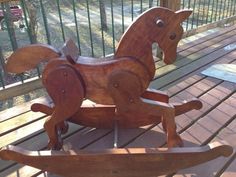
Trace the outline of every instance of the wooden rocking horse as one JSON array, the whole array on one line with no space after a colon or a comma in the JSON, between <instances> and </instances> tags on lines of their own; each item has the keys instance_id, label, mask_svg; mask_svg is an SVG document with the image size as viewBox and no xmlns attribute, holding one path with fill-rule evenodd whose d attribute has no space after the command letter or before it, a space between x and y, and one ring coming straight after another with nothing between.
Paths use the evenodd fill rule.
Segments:
<instances>
[{"instance_id":1,"label":"wooden rocking horse","mask_svg":"<svg viewBox=\"0 0 236 177\"><path fill-rule=\"evenodd\" d=\"M10 146L3 148L0 152L0 158L7 160L12 160L63 176L79 177L100 176L134 177L155 176L175 172L181 169L202 163L220 156L229 156L232 152L232 147L218 143L198 148L179 148L184 144L176 131L175 116L182 114L193 109L200 109L202 104L197 98L187 102L176 104L169 103L169 96L160 91L148 89L149 83L154 78L155 66L152 53L152 45L155 41L163 51L163 59L166 64L170 64L175 61L177 44L181 38L183 30L180 24L191 14L191 10L182 10L173 12L165 8L155 7L141 14L131 25L120 40L117 50L112 58L97 59L79 56L79 51L71 39L59 51L50 46L41 44L31 45L18 49L9 57L6 68L10 73L20 73L33 68L43 61L49 61L46 66L42 75L43 84L54 103L53 107L40 104L33 104L31 108L34 111L39 111L51 116L46 121L44 126L49 138L49 147L54 151L27 151L18 147ZM114 142L114 149L109 149L102 151L83 151L75 152L69 151L65 152L56 150L60 149L63 145L60 135L67 132L68 128L67 121L86 126L101 128L134 128L151 124L156 124L161 122L166 133L168 148L135 148L131 149L117 148L117 142ZM98 104L90 107L82 104L84 99L90 99Z\"/></svg>"}]
</instances>

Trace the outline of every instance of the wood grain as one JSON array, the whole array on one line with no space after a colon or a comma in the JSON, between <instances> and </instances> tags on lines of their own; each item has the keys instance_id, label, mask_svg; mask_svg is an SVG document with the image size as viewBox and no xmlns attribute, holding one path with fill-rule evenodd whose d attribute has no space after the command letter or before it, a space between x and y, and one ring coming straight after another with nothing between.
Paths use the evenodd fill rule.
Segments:
<instances>
[{"instance_id":1,"label":"wood grain","mask_svg":"<svg viewBox=\"0 0 236 177\"><path fill-rule=\"evenodd\" d=\"M156 148L148 149L137 148L133 149L121 149L105 150L100 152L88 151L78 151L80 152L70 151L65 152L59 151L48 151L34 152L11 146L6 147L0 151L0 156L4 159L11 159L11 155L17 161L42 169L46 171L51 171L57 174L70 177L89 176L102 176L133 177L153 176L165 174L168 172L173 172L183 168L205 162L220 156L229 156L232 152L232 147L218 143L215 143L205 147L193 148L154 149ZM173 158L182 162L177 164L173 159ZM54 160L62 162L57 164ZM69 163L73 160L73 164Z\"/></svg>"}]
</instances>

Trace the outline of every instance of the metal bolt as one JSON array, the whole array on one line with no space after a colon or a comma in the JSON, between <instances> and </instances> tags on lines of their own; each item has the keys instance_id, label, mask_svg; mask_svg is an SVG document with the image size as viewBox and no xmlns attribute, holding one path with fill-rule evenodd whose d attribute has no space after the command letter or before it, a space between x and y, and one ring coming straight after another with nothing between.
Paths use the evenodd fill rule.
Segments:
<instances>
[{"instance_id":1,"label":"metal bolt","mask_svg":"<svg viewBox=\"0 0 236 177\"><path fill-rule=\"evenodd\" d=\"M112 170L111 173L114 174L118 174L120 172L116 170Z\"/></svg>"},{"instance_id":2,"label":"metal bolt","mask_svg":"<svg viewBox=\"0 0 236 177\"><path fill-rule=\"evenodd\" d=\"M172 40L174 40L176 38L176 34L174 33L170 33L172 34L168 37Z\"/></svg>"},{"instance_id":3,"label":"metal bolt","mask_svg":"<svg viewBox=\"0 0 236 177\"><path fill-rule=\"evenodd\" d=\"M159 18L156 22L157 26L161 28L164 27L164 21L160 19Z\"/></svg>"},{"instance_id":4,"label":"metal bolt","mask_svg":"<svg viewBox=\"0 0 236 177\"><path fill-rule=\"evenodd\" d=\"M131 97L129 100L130 103L134 103L134 101Z\"/></svg>"},{"instance_id":5,"label":"metal bolt","mask_svg":"<svg viewBox=\"0 0 236 177\"><path fill-rule=\"evenodd\" d=\"M65 92L64 88L61 92L64 94Z\"/></svg>"},{"instance_id":6,"label":"metal bolt","mask_svg":"<svg viewBox=\"0 0 236 177\"><path fill-rule=\"evenodd\" d=\"M118 89L119 85L118 83L114 83L113 85L116 89L117 87Z\"/></svg>"}]
</instances>

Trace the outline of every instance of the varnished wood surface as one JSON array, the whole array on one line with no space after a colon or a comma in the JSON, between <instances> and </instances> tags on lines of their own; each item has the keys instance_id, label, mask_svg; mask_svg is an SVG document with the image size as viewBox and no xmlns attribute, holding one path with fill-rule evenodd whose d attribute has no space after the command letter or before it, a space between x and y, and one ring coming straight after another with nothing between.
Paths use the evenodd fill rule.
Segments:
<instances>
[{"instance_id":1,"label":"varnished wood surface","mask_svg":"<svg viewBox=\"0 0 236 177\"><path fill-rule=\"evenodd\" d=\"M17 161L20 163L29 164L34 167L39 168L45 171L49 171L67 177L95 177L93 176L102 177L106 176L109 177L131 177L156 176L178 171L181 169L194 165L200 164L213 159L219 156L229 157L234 149L230 146L216 142L203 147L193 148L174 148L170 149L166 148L133 148L111 149L107 149L99 151L41 151L39 155L39 151L30 151L14 146L8 146L0 151L0 156L6 160L12 159L8 157L14 156L13 160ZM179 160L179 164L175 162Z\"/></svg>"},{"instance_id":2,"label":"varnished wood surface","mask_svg":"<svg viewBox=\"0 0 236 177\"><path fill-rule=\"evenodd\" d=\"M46 65L42 74L42 82L48 94L53 100L54 106L52 109L43 105L34 106L32 110L36 107L36 111L45 113L49 116L45 121L44 128L49 138L48 147L52 149L61 149L63 142L60 135L67 132L68 128L66 121L78 114L80 124L96 128L100 127L102 120L94 121L95 114L91 121L89 116L79 116L81 105L84 99L88 99L100 104L116 106L113 117L105 120L103 128L110 128L116 119L119 128L135 128L161 122L166 133L168 147L181 147L183 143L181 138L176 131L176 124L174 119L176 115L183 114L194 109L200 109L202 104L199 100L192 101L176 105L169 103L156 101L159 92L155 98L141 98L142 95L148 87L155 71L154 61L152 51L152 44L156 42L163 53L163 60L165 64L172 64L176 58L176 52L178 43L182 37L183 31L181 23L189 17L193 10L180 10L175 12L166 8L158 7L154 7L145 11L132 22L121 38L116 51L112 60L103 61L94 63L95 59L79 56L79 50L71 39L67 41L59 53L51 46L38 44L30 45L19 49L10 56L6 64L7 72L18 73L34 68L39 62L50 60ZM100 123L97 126L96 122ZM104 115L106 113L104 108Z\"/></svg>"},{"instance_id":3,"label":"varnished wood surface","mask_svg":"<svg viewBox=\"0 0 236 177\"><path fill-rule=\"evenodd\" d=\"M37 66L40 62L49 60L49 59L58 57L61 55L59 51L52 47L48 45L42 44L34 44L29 47L28 46L17 49L7 60L6 69L7 72L14 73L22 73L28 70L33 69ZM33 55L32 52L32 51L34 51Z\"/></svg>"},{"instance_id":4,"label":"varnished wood surface","mask_svg":"<svg viewBox=\"0 0 236 177\"><path fill-rule=\"evenodd\" d=\"M171 69L167 72L163 72L167 66L160 65L159 69L164 68L160 72L158 78L152 82L153 88L160 88L167 92L173 102L191 98L195 96L199 98L203 101L203 109L199 111L192 111L186 114L177 117L177 129L183 138L185 146L190 147L197 147L216 140L225 140L235 148L235 120L236 111L235 106L236 94L236 88L235 84L201 75L199 72L214 63L235 63L236 55L236 51L225 51L224 47L235 42L235 26L230 29L222 30L220 34L214 35L197 40L178 49L181 56L175 65L170 65ZM94 149L111 148L113 143L113 130L92 129L88 127L80 127L70 124L70 131L64 136L65 148L88 149ZM47 141L47 135L43 132L41 123L32 118L32 124L29 118L26 124L23 123L19 125L19 129L10 128L5 135L0 137L0 144L9 139L9 143L32 150L36 150L45 148ZM119 147L158 147L165 144L165 137L163 131L159 126L151 125L136 129L120 130L119 135ZM220 176L235 175L235 153L230 158L220 158L198 166L177 172L174 176L200 176L198 177ZM31 176L37 173L40 177L40 172L33 168L10 162L0 161L0 176ZM8 119L0 123L2 127L7 127ZM31 116L37 119L38 113L32 113ZM10 120L15 120L12 112ZM28 111L26 109L25 112L21 112L22 116ZM16 115L21 116L16 111Z\"/></svg>"}]
</instances>

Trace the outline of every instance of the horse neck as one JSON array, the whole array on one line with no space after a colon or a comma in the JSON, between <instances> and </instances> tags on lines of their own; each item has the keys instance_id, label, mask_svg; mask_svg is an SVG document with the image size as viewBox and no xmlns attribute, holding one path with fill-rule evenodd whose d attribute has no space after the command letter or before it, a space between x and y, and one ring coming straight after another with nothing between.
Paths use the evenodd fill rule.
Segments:
<instances>
[{"instance_id":1,"label":"horse neck","mask_svg":"<svg viewBox=\"0 0 236 177\"><path fill-rule=\"evenodd\" d=\"M152 41L150 41L149 34L148 35L149 30L146 30L142 28L136 28L136 30L132 29L128 29L126 33L125 33L120 41L117 49L115 55L116 58L128 56L134 58L138 60L143 64L150 74L150 80L153 79L155 72L155 66L153 57L152 52Z\"/></svg>"}]
</instances>

